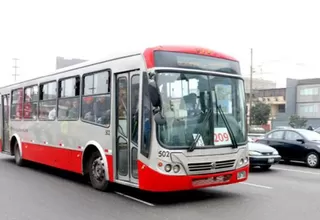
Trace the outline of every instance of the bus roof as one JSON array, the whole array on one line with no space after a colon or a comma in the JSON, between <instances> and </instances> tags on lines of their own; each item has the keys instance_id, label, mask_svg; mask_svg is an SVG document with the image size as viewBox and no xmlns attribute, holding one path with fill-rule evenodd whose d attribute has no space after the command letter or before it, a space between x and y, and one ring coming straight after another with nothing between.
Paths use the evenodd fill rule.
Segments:
<instances>
[{"instance_id":1,"label":"bus roof","mask_svg":"<svg viewBox=\"0 0 320 220\"><path fill-rule=\"evenodd\" d=\"M65 67L54 71L50 74L44 75L15 83L0 87L1 89L21 84L22 83L28 82L50 76L53 76L65 72L101 63L118 59L132 56L137 55L141 55L143 54L146 60L147 69L148 68L152 67L153 63L153 52L161 50L162 51L177 52L195 54L204 55L218 58L231 60L233 61L237 61L236 59L228 55L206 48L199 47L195 46L189 46L167 45L161 45L159 46L151 47L133 51L129 52L112 53L108 55L103 58L96 60L91 60L87 61L77 64Z\"/></svg>"},{"instance_id":2,"label":"bus roof","mask_svg":"<svg viewBox=\"0 0 320 220\"><path fill-rule=\"evenodd\" d=\"M122 58L137 55L142 54L142 50L138 51L137 50L135 51L123 53L113 53L97 60L92 60L81 62L83 63L76 64L62 68L56 70L51 73L37 77L22 81L11 84L4 86L0 87L0 89L1 89L13 86L18 85L22 83L29 82L35 80L40 79L44 77L52 76L60 74L65 72L90 66L96 64L102 63L104 62Z\"/></svg>"}]
</instances>

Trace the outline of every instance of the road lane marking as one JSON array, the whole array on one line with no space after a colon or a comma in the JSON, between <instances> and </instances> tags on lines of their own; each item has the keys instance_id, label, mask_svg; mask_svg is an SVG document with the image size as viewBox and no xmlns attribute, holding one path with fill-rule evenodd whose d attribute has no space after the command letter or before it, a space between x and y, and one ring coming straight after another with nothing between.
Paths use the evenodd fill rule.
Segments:
<instances>
[{"instance_id":1,"label":"road lane marking","mask_svg":"<svg viewBox=\"0 0 320 220\"><path fill-rule=\"evenodd\" d=\"M292 169L283 168L273 167L272 169L287 171L294 172L303 173L307 174L320 175L320 173L318 172L307 171Z\"/></svg>"},{"instance_id":2,"label":"road lane marking","mask_svg":"<svg viewBox=\"0 0 320 220\"><path fill-rule=\"evenodd\" d=\"M115 191L115 193L121 196L124 196L125 197L133 200L144 204L150 206L156 206L154 204L144 201L128 195Z\"/></svg>"},{"instance_id":3,"label":"road lane marking","mask_svg":"<svg viewBox=\"0 0 320 220\"><path fill-rule=\"evenodd\" d=\"M251 183L245 182L241 182L239 183L243 184L255 187L269 189L274 189L272 187L261 185Z\"/></svg>"}]
</instances>

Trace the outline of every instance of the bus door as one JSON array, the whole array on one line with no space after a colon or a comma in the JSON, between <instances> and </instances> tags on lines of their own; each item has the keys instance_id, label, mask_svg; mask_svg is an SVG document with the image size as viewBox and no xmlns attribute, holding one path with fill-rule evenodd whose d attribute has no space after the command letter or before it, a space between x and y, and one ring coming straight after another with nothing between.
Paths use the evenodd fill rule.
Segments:
<instances>
[{"instance_id":1,"label":"bus door","mask_svg":"<svg viewBox=\"0 0 320 220\"><path fill-rule=\"evenodd\" d=\"M116 75L116 90L115 94L116 102L115 111L116 109L116 121L115 119L116 127L116 176L118 180L127 181L133 183L138 183L137 159L138 155L138 137L139 125L138 121L139 91L140 90L139 81L140 77L139 72L135 71L131 72L123 73Z\"/></svg>"},{"instance_id":2,"label":"bus door","mask_svg":"<svg viewBox=\"0 0 320 220\"><path fill-rule=\"evenodd\" d=\"M6 152L10 152L10 144L9 137L10 139L9 132L9 94L4 94L6 95L2 95L1 101L2 105L1 114L1 131L2 129L1 137L2 135L1 141L2 147L2 151Z\"/></svg>"}]
</instances>

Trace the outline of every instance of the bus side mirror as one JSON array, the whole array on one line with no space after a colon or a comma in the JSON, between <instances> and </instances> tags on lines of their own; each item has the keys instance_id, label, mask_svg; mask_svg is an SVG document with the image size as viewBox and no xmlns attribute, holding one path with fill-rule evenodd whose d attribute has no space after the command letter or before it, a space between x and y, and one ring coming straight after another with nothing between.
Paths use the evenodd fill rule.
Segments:
<instances>
[{"instance_id":1,"label":"bus side mirror","mask_svg":"<svg viewBox=\"0 0 320 220\"><path fill-rule=\"evenodd\" d=\"M155 107L160 107L161 104L160 99L160 95L157 88L155 83L154 82L151 82L148 84L148 88L150 100L154 108Z\"/></svg>"}]
</instances>

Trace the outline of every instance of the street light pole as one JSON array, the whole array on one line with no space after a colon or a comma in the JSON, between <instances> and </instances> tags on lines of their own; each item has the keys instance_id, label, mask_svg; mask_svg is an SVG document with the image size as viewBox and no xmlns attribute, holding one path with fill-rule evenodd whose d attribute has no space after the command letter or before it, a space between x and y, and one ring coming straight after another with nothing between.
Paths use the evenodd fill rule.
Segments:
<instances>
[{"instance_id":1,"label":"street light pole","mask_svg":"<svg viewBox=\"0 0 320 220\"><path fill-rule=\"evenodd\" d=\"M19 68L17 64L17 61L20 59L16 58L13 58L14 64L13 69L14 67L14 75L13 73L14 78L14 82L16 82L18 74L17 71L18 67Z\"/></svg>"},{"instance_id":2,"label":"street light pole","mask_svg":"<svg viewBox=\"0 0 320 220\"><path fill-rule=\"evenodd\" d=\"M251 47L250 52L251 59L250 72L250 87L249 102L249 124L250 126L252 122L251 118L252 102L252 86L253 70L253 50Z\"/></svg>"}]
</instances>

